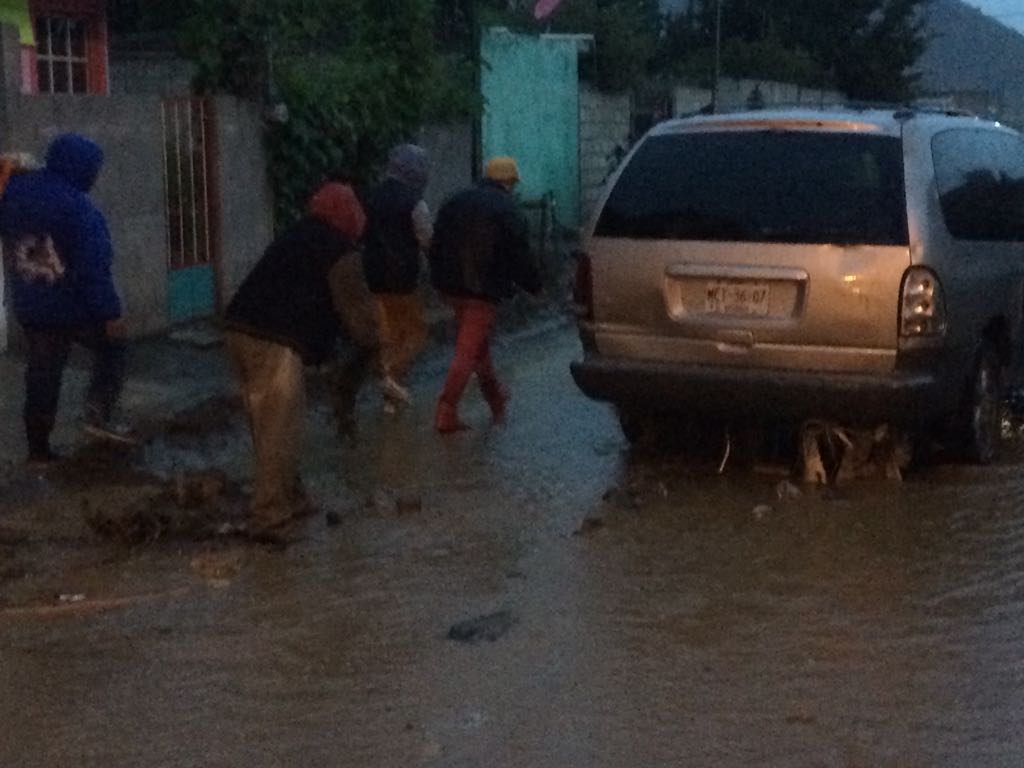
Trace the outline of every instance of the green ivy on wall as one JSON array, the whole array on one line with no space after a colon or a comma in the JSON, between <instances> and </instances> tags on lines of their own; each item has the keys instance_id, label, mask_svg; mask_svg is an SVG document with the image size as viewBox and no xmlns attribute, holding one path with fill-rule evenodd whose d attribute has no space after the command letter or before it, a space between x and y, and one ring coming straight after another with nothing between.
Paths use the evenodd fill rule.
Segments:
<instances>
[{"instance_id":1,"label":"green ivy on wall","mask_svg":"<svg viewBox=\"0 0 1024 768\"><path fill-rule=\"evenodd\" d=\"M372 182L391 145L412 138L423 123L469 115L479 108L472 65L467 56L443 53L437 45L434 0L195 0L192 13L184 27L183 48L197 64L197 85L201 91L230 93L260 101L268 107L285 105L287 120L268 120L267 143L270 179L275 193L278 226L294 221L310 193L328 175L342 171L358 186Z\"/></svg>"}]
</instances>

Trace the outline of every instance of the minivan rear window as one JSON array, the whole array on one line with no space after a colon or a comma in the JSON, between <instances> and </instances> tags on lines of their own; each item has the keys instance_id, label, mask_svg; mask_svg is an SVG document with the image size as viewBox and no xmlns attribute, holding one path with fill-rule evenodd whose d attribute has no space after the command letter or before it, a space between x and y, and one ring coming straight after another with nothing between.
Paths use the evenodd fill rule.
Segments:
<instances>
[{"instance_id":1,"label":"minivan rear window","mask_svg":"<svg viewBox=\"0 0 1024 768\"><path fill-rule=\"evenodd\" d=\"M901 140L895 137L834 132L759 130L750 131L687 133L649 137L637 150L620 176L599 217L594 235L605 237L756 242L903 245L909 242L904 188Z\"/></svg>"}]
</instances>

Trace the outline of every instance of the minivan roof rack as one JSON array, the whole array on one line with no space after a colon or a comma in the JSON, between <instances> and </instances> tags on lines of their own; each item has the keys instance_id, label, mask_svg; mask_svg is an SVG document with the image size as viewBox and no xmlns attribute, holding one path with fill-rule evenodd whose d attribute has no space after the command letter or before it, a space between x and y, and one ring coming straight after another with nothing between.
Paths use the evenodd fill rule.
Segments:
<instances>
[{"instance_id":1,"label":"minivan roof rack","mask_svg":"<svg viewBox=\"0 0 1024 768\"><path fill-rule=\"evenodd\" d=\"M704 109L694 112L680 114L679 117L691 117L702 114L732 114L741 112L770 111L792 109L800 109L811 111L841 110L859 112L876 111L892 113L894 119L907 120L919 115L940 115L954 117L977 117L978 115L967 110L927 105L900 103L843 100L839 101L813 103L785 102L773 103L755 110L742 106L723 110L713 113Z\"/></svg>"}]
</instances>

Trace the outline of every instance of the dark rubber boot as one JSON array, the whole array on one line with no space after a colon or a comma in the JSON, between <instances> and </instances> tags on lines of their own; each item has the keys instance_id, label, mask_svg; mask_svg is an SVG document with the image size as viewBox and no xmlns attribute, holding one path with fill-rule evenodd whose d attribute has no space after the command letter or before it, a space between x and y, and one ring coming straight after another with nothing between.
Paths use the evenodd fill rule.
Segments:
<instances>
[{"instance_id":1,"label":"dark rubber boot","mask_svg":"<svg viewBox=\"0 0 1024 768\"><path fill-rule=\"evenodd\" d=\"M46 416L35 414L28 414L24 417L29 461L35 463L50 463L56 459L56 454L51 450L49 439L55 424L55 418L51 416Z\"/></svg>"}]
</instances>

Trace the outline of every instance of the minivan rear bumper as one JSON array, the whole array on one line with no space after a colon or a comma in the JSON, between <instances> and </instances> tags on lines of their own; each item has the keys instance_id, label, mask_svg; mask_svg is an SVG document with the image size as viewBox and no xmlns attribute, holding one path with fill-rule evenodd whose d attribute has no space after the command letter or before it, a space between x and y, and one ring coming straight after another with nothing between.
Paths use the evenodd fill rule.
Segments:
<instances>
[{"instance_id":1,"label":"minivan rear bumper","mask_svg":"<svg viewBox=\"0 0 1024 768\"><path fill-rule=\"evenodd\" d=\"M886 422L908 425L923 425L956 410L958 388L928 373L916 372L895 372L886 376L855 374L802 372L654 362L615 358L592 358L571 364L571 372L578 387L591 398L654 411L688 411L714 417L745 417L767 421L785 421L815 418L867 424Z\"/></svg>"}]
</instances>

